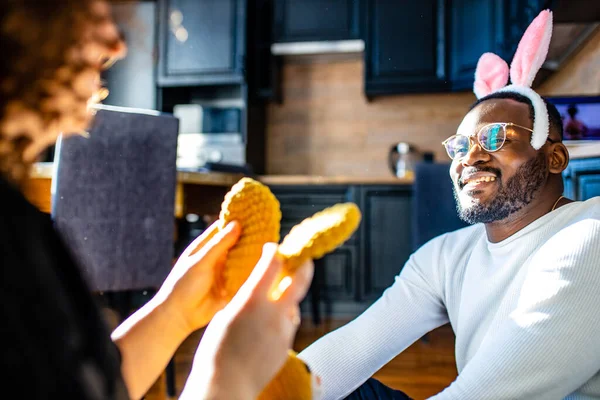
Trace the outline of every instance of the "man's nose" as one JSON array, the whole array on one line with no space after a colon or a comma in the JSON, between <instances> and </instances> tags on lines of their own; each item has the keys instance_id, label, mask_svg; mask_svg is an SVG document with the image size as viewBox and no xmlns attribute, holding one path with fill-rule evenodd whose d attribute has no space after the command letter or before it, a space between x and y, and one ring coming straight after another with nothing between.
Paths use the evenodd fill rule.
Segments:
<instances>
[{"instance_id":1,"label":"man's nose","mask_svg":"<svg viewBox=\"0 0 600 400\"><path fill-rule=\"evenodd\" d=\"M490 157L489 153L483 149L475 137L470 137L469 139L471 144L470 148L465 156L461 160L461 164L464 166L471 166L489 161Z\"/></svg>"}]
</instances>

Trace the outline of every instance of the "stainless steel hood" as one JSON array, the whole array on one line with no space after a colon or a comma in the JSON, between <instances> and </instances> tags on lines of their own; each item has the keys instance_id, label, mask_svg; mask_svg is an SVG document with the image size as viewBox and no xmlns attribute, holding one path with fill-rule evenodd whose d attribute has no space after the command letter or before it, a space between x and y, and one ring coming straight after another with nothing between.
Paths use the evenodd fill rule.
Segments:
<instances>
[{"instance_id":1,"label":"stainless steel hood","mask_svg":"<svg viewBox=\"0 0 600 400\"><path fill-rule=\"evenodd\" d=\"M358 39L356 40L321 41L303 42L275 43L271 44L271 53L274 55L283 56L306 55L337 54L363 53L365 45L363 40Z\"/></svg>"},{"instance_id":2,"label":"stainless steel hood","mask_svg":"<svg viewBox=\"0 0 600 400\"><path fill-rule=\"evenodd\" d=\"M542 68L552 71L558 71L564 63L582 47L589 38L591 38L600 27L600 23L555 23L553 27L553 32L547 58Z\"/></svg>"},{"instance_id":3,"label":"stainless steel hood","mask_svg":"<svg viewBox=\"0 0 600 400\"><path fill-rule=\"evenodd\" d=\"M553 10L553 31L548 53L546 60L542 67L538 73L534 82L534 86L537 86L563 67L568 61L573 56L583 47L588 40L600 30L600 0L548 0L547 4L542 8L549 8Z\"/></svg>"},{"instance_id":4,"label":"stainless steel hood","mask_svg":"<svg viewBox=\"0 0 600 400\"><path fill-rule=\"evenodd\" d=\"M554 23L548 56L544 64L544 68L552 71L556 71L574 54L581 48L589 38L593 36L600 27L600 1L596 0L549 0L552 11Z\"/></svg>"}]
</instances>

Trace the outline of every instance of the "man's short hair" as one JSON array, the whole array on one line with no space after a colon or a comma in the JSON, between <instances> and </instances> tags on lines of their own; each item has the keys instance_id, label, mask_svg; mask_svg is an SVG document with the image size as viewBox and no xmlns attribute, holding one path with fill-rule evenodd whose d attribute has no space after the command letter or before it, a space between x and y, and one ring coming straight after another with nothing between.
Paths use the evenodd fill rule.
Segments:
<instances>
[{"instance_id":1,"label":"man's short hair","mask_svg":"<svg viewBox=\"0 0 600 400\"><path fill-rule=\"evenodd\" d=\"M531 122L534 122L535 116L533 105L530 99L518 93L508 91L506 92L495 92L483 97L479 99L470 106L469 111L471 110L484 101L494 99L511 99L528 105ZM555 106L544 98L542 98L548 110L550 131L554 131L558 133L562 142L563 136L563 122L559 112Z\"/></svg>"}]
</instances>

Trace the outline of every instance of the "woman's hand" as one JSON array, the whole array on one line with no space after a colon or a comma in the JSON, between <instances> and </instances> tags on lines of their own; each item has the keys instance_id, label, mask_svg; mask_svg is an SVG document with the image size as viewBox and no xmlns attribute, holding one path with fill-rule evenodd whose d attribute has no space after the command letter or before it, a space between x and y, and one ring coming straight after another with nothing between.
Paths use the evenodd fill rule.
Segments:
<instances>
[{"instance_id":1,"label":"woman's hand","mask_svg":"<svg viewBox=\"0 0 600 400\"><path fill-rule=\"evenodd\" d=\"M248 279L229 304L213 318L206 331L197 350L189 378L181 398L217 398L254 399L282 367L293 344L293 340L299 324L299 303L305 295L312 280L314 265L309 261L300 268L292 279L284 279L277 288L278 298L274 299L272 295L274 282L282 265L281 261L276 254L277 245L273 243L265 245L261 259Z\"/></svg>"},{"instance_id":2,"label":"woman's hand","mask_svg":"<svg viewBox=\"0 0 600 400\"><path fill-rule=\"evenodd\" d=\"M121 369L131 398L140 398L156 380L182 342L195 330L207 324L210 320L224 305L224 301L213 297L211 292L216 270L222 266L228 251L236 242L240 233L239 224L231 223L223 231L216 233L216 225L212 226L189 246L182 255L158 292L152 299L120 325L112 334L112 338L120 350L122 358Z\"/></svg>"},{"instance_id":3,"label":"woman's hand","mask_svg":"<svg viewBox=\"0 0 600 400\"><path fill-rule=\"evenodd\" d=\"M212 289L217 271L224 266L228 251L238 241L241 231L239 224L233 221L221 231L217 232L216 222L212 224L206 231L191 243L182 254L156 295L157 299L164 303L174 322L178 324L186 336L198 329L207 325L217 312L225 306L226 300L216 295Z\"/></svg>"}]
</instances>

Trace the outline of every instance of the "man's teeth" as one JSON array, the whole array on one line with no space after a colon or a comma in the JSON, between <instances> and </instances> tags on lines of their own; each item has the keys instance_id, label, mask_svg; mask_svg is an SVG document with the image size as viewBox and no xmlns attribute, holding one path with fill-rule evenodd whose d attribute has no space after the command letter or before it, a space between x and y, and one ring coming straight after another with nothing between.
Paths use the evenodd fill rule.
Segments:
<instances>
[{"instance_id":1,"label":"man's teeth","mask_svg":"<svg viewBox=\"0 0 600 400\"><path fill-rule=\"evenodd\" d=\"M478 179L467 180L467 184L471 183L490 182L495 181L496 179L496 177L488 176L484 176L486 177L476 178Z\"/></svg>"}]
</instances>

